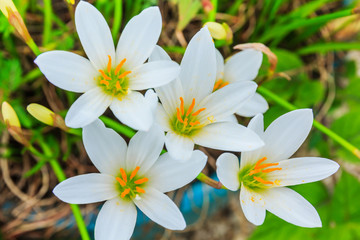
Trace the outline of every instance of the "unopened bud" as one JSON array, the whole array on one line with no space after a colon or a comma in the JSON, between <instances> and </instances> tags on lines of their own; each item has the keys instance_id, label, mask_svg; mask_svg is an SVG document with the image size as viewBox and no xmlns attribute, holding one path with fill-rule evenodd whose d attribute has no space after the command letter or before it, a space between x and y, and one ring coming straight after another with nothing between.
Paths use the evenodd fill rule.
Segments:
<instances>
[{"instance_id":1,"label":"unopened bud","mask_svg":"<svg viewBox=\"0 0 360 240\"><path fill-rule=\"evenodd\" d=\"M32 103L27 106L27 111L35 118L41 122L50 126L58 127L66 131L68 130L68 129L65 124L64 119L60 116L44 106L40 105L41 104Z\"/></svg>"},{"instance_id":2,"label":"unopened bud","mask_svg":"<svg viewBox=\"0 0 360 240\"><path fill-rule=\"evenodd\" d=\"M4 121L7 127L9 132L15 140L24 145L28 145L28 142L23 133L21 127L20 122L16 113L10 104L5 101L2 104L2 106L1 110Z\"/></svg>"},{"instance_id":3,"label":"unopened bud","mask_svg":"<svg viewBox=\"0 0 360 240\"><path fill-rule=\"evenodd\" d=\"M74 5L75 4L75 0L67 0L68 3Z\"/></svg>"},{"instance_id":4,"label":"unopened bud","mask_svg":"<svg viewBox=\"0 0 360 240\"><path fill-rule=\"evenodd\" d=\"M232 42L233 34L231 28L225 23L219 24L221 23L213 22L208 22L204 25L207 26L211 35L214 39L220 40L224 40L229 44L233 43Z\"/></svg>"}]
</instances>

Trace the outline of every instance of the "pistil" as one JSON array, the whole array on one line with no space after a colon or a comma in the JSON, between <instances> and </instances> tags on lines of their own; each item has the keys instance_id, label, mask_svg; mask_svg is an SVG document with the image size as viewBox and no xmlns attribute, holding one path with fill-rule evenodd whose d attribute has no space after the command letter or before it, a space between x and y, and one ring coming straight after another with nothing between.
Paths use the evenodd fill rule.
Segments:
<instances>
[{"instance_id":1,"label":"pistil","mask_svg":"<svg viewBox=\"0 0 360 240\"><path fill-rule=\"evenodd\" d=\"M143 187L146 182L148 182L148 178L144 177L140 178L136 176L140 168L138 165L132 172L128 175L123 168L120 168L120 174L116 179L119 184L120 184L119 188L120 192L120 197L123 198L131 199L136 197L140 194L145 193L145 191Z\"/></svg>"}]
</instances>

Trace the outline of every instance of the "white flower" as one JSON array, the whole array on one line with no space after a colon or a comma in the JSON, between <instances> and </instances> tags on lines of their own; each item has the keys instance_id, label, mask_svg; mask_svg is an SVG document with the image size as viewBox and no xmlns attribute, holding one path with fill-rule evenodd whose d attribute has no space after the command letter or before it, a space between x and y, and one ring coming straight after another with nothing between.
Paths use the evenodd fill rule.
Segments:
<instances>
[{"instance_id":1,"label":"white flower","mask_svg":"<svg viewBox=\"0 0 360 240\"><path fill-rule=\"evenodd\" d=\"M224 65L224 60L220 52L216 49L216 61L217 67L216 81L214 87L214 91L219 89L230 84L243 81L249 81L254 80L257 75L263 59L263 54L259 51L251 49L247 49L235 54L228 59ZM260 94L256 93L239 108L236 112L236 114L246 117L252 117L259 113L263 113L267 111L269 107L265 99L260 95Z\"/></svg>"},{"instance_id":2,"label":"white flower","mask_svg":"<svg viewBox=\"0 0 360 240\"><path fill-rule=\"evenodd\" d=\"M167 150L172 157L181 160L188 160L196 144L216 149L232 151L247 151L256 149L263 145L261 139L251 130L243 126L236 123L227 121L230 116L234 114L241 104L251 97L255 92L257 85L253 82L248 81L235 83L229 86L212 93L216 75L216 65L215 48L208 29L205 27L196 34L189 43L181 63L179 77L168 84L161 87L155 88L162 104L158 106L157 118L158 122L167 133L165 142ZM161 48L157 47L149 60L168 59L167 55Z\"/></svg>"},{"instance_id":3,"label":"white flower","mask_svg":"<svg viewBox=\"0 0 360 240\"><path fill-rule=\"evenodd\" d=\"M62 51L51 51L42 54L34 61L50 82L63 89L74 92L85 92L70 108L65 120L67 125L74 128L82 127L92 122L101 115L109 106L117 118L124 123L135 129L147 131L152 124L154 115L149 106L151 102L137 91L160 86L167 83L179 74L179 65L172 61L159 61L148 63L144 63L153 50L159 37L162 25L161 15L158 7L151 7L146 9L129 21L121 35L115 52L115 49L110 30L105 20L99 11L90 4L84 1L80 1L75 11L75 23L80 40L89 60L73 53Z\"/></svg>"},{"instance_id":4,"label":"white flower","mask_svg":"<svg viewBox=\"0 0 360 240\"><path fill-rule=\"evenodd\" d=\"M186 224L182 215L177 206L164 193L180 188L192 181L205 166L207 157L200 151L194 151L191 157L191 161L181 164L169 157L168 152L158 157L164 146L164 134L158 126L154 126L147 132L138 131L132 139L131 138L128 148L124 139L111 129L105 127L101 120L97 120L83 129L83 140L85 148L92 162L100 172L76 176L68 179L58 184L53 191L56 196L66 202L76 204L92 203L107 200L100 211L96 221L95 230L95 240L113 240L129 239L134 229L137 213L136 206L151 219L166 228L174 230L181 230L185 228Z\"/></svg>"},{"instance_id":5,"label":"white flower","mask_svg":"<svg viewBox=\"0 0 360 240\"><path fill-rule=\"evenodd\" d=\"M317 212L313 206L299 194L293 190L284 186L289 186L318 181L327 177L336 172L339 166L336 162L327 159L315 157L305 157L289 159L303 143L311 129L313 118L311 109L302 109L287 113L277 119L264 132L263 117L261 113L252 119L248 127L254 130L265 142L265 146L257 150L249 152L242 153L240 167L238 159L235 155L228 153L222 154L217 161L217 175L224 186L233 191L235 191L240 188L240 203L246 218L255 225L261 225L265 218L265 214L266 210L293 224L304 227L321 227L321 221Z\"/></svg>"}]
</instances>

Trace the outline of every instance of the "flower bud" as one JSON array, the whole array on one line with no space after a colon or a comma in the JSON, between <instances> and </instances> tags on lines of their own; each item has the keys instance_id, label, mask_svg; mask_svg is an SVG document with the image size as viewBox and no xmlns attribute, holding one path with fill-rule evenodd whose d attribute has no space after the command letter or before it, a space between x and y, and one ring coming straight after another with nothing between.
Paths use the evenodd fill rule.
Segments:
<instances>
[{"instance_id":1,"label":"flower bud","mask_svg":"<svg viewBox=\"0 0 360 240\"><path fill-rule=\"evenodd\" d=\"M28 145L29 144L22 131L21 127L20 122L16 113L10 104L5 101L2 103L2 107L1 109L3 118L6 125L10 134L15 140L24 145Z\"/></svg>"},{"instance_id":2,"label":"flower bud","mask_svg":"<svg viewBox=\"0 0 360 240\"><path fill-rule=\"evenodd\" d=\"M231 28L225 23L219 24L221 23L213 22L208 22L204 24L204 25L208 27L210 33L213 38L219 40L224 40L229 44L233 43L232 42L233 34Z\"/></svg>"},{"instance_id":3,"label":"flower bud","mask_svg":"<svg viewBox=\"0 0 360 240\"><path fill-rule=\"evenodd\" d=\"M27 106L27 111L35 118L39 121L50 126L58 127L64 130L65 131L69 130L68 129L65 124L64 119L60 116L44 106L40 105L41 104L32 103Z\"/></svg>"}]
</instances>

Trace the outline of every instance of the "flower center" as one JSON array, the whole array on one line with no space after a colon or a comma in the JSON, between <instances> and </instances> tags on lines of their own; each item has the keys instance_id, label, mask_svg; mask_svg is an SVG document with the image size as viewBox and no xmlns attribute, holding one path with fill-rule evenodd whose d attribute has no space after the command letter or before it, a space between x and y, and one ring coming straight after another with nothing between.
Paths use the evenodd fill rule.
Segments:
<instances>
[{"instance_id":1,"label":"flower center","mask_svg":"<svg viewBox=\"0 0 360 240\"><path fill-rule=\"evenodd\" d=\"M106 94L116 97L121 101L122 97L128 94L128 90L129 80L127 76L127 75L131 73L131 71L126 71L122 68L125 62L126 62L126 58L125 58L119 63L115 69L112 68L112 61L111 56L108 55L109 60L107 66L108 67L104 70L97 70L100 72L100 76L98 76L97 80L98 86L100 86Z\"/></svg>"},{"instance_id":2,"label":"flower center","mask_svg":"<svg viewBox=\"0 0 360 240\"><path fill-rule=\"evenodd\" d=\"M224 81L221 79L220 79L217 81L216 82L214 86L213 91L214 93L215 91L220 89L228 85L230 83L225 81Z\"/></svg>"},{"instance_id":3,"label":"flower center","mask_svg":"<svg viewBox=\"0 0 360 240\"><path fill-rule=\"evenodd\" d=\"M171 125L174 131L179 134L186 135L190 135L197 131L199 129L205 126L205 124L201 124L198 118L199 113L205 110L207 108L201 108L196 111L194 111L195 102L195 98L193 98L192 102L188 109L185 112L184 104L184 100L181 96L180 99L180 108L177 108L177 113L176 115L171 122Z\"/></svg>"},{"instance_id":4,"label":"flower center","mask_svg":"<svg viewBox=\"0 0 360 240\"><path fill-rule=\"evenodd\" d=\"M118 183L119 183L118 188L120 192L120 197L124 199L130 200L134 198L139 197L140 194L145 193L145 191L143 188L145 184L148 180L148 178L144 177L140 177L136 176L136 175L140 168L138 165L131 173L132 174L127 174L123 168L120 168L120 174L116 179Z\"/></svg>"},{"instance_id":5,"label":"flower center","mask_svg":"<svg viewBox=\"0 0 360 240\"><path fill-rule=\"evenodd\" d=\"M246 186L252 189L259 189L271 187L271 185L278 184L279 184L278 180L272 181L270 181L266 180L267 174L267 173L283 169L278 167L274 167L272 166L276 166L280 163L271 163L261 164L268 158L264 157L257 161L255 165L251 166L251 165L242 169L239 174L239 180ZM269 168L269 167L273 167L274 168Z\"/></svg>"}]
</instances>

